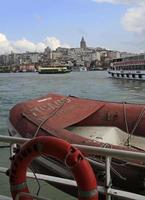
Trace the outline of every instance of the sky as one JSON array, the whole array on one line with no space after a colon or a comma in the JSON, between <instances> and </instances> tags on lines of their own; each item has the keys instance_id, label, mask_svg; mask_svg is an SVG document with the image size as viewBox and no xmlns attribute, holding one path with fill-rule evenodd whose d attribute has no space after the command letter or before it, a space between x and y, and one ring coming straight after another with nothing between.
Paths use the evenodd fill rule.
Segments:
<instances>
[{"instance_id":1,"label":"sky","mask_svg":"<svg viewBox=\"0 0 145 200\"><path fill-rule=\"evenodd\" d=\"M140 53L145 52L145 0L0 0L0 54L15 52L35 51L42 52L48 46L53 50L60 46L62 47L75 48L79 47L82 36L84 37L88 47L100 47L112 50Z\"/></svg>"}]
</instances>

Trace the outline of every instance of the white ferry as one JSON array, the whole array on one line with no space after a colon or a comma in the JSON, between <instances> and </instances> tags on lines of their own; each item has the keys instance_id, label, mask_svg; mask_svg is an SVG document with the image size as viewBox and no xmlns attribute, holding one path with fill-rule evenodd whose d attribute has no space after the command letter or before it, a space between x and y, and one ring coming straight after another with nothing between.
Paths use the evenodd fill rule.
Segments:
<instances>
[{"instance_id":1,"label":"white ferry","mask_svg":"<svg viewBox=\"0 0 145 200\"><path fill-rule=\"evenodd\" d=\"M115 78L128 79L141 80L145 80L145 54L139 54L141 55L137 55L128 57L113 59L112 63L110 65L110 69L109 67L108 72L111 76Z\"/></svg>"}]
</instances>

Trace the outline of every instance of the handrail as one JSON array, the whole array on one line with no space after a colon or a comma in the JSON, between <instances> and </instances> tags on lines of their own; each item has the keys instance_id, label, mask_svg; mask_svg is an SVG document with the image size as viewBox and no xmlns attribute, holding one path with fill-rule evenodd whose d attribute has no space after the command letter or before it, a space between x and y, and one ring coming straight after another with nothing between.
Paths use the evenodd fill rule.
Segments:
<instances>
[{"instance_id":1,"label":"handrail","mask_svg":"<svg viewBox=\"0 0 145 200\"><path fill-rule=\"evenodd\" d=\"M13 144L15 143L22 144L30 140L29 138L24 138L16 137L8 136L0 135L0 142L8 143Z\"/></svg>"},{"instance_id":2,"label":"handrail","mask_svg":"<svg viewBox=\"0 0 145 200\"><path fill-rule=\"evenodd\" d=\"M115 189L111 187L111 177L110 173L111 165L111 158L113 157L118 158L122 158L128 160L138 160L145 161L145 153L141 152L129 152L131 151L113 149L105 148L95 147L84 145L73 144L76 148L80 149L82 152L86 152L90 154L92 154L103 155L106 159L105 165L106 173L106 183L105 187L101 186L98 186L98 191L106 194L106 200L111 200L111 196L123 197L127 199L138 200L144 200L145 198L145 196L143 195L133 193ZM56 182L61 184L65 184L76 187L77 186L75 181L66 179L39 174L36 174L36 177L40 180L45 180L52 182ZM3 142L12 144L17 143L22 144L30 140L30 139L16 137L4 136L0 135L0 142ZM27 173L27 177L34 178L35 178L34 174L30 173ZM0 172L4 173L7 170L4 168L0 168Z\"/></svg>"},{"instance_id":3,"label":"handrail","mask_svg":"<svg viewBox=\"0 0 145 200\"><path fill-rule=\"evenodd\" d=\"M76 181L75 181L68 179L61 178L52 176L45 175L36 173L34 177L34 174L30 172L27 172L27 177L30 178L35 179L37 177L38 180L41 180L50 182L54 182L58 183L67 184L67 185L77 187ZM133 200L144 200L145 198L145 196L136 194L129 192L119 190L111 188L108 188L108 194L114 196L116 196L125 197L129 199L131 198ZM105 193L106 191L104 187L102 186L98 186L98 188L97 188L100 193ZM9 169L8 168L0 167L0 173L7 173L5 172Z\"/></svg>"},{"instance_id":4,"label":"handrail","mask_svg":"<svg viewBox=\"0 0 145 200\"><path fill-rule=\"evenodd\" d=\"M74 146L83 152L87 152L89 154L96 154L106 156L110 156L116 158L121 158L129 160L138 160L145 161L145 153L141 152L131 151L133 152L125 150L112 149L108 148L104 147L106 148L95 147L84 145L73 144Z\"/></svg>"},{"instance_id":5,"label":"handrail","mask_svg":"<svg viewBox=\"0 0 145 200\"><path fill-rule=\"evenodd\" d=\"M77 144L73 144L75 147L84 152L86 152L90 154L95 154L97 153L99 155L109 156L117 158L122 158L130 160L138 160L145 161L145 153L141 152L130 151L124 150L120 150L107 148L95 147L84 145ZM0 135L0 142L3 142L13 144L15 143L22 144L30 140L31 139L25 138L16 137L6 136Z\"/></svg>"}]
</instances>

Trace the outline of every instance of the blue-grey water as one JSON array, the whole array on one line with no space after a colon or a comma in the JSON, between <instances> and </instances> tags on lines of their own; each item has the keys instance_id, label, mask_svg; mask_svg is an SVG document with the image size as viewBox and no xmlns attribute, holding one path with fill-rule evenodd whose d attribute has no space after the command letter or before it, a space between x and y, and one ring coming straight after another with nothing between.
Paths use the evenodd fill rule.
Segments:
<instances>
[{"instance_id":1,"label":"blue-grey water","mask_svg":"<svg viewBox=\"0 0 145 200\"><path fill-rule=\"evenodd\" d=\"M73 95L75 96L89 98L102 100L128 102L145 103L145 81L141 81L125 80L109 78L106 71L94 71L90 72L73 72L66 74L53 74L55 75L32 73L16 73L0 74L0 135L8 135L7 130L7 123L8 119L9 111L16 103L44 95L48 93L57 93L65 95ZM64 194L58 191L53 189L52 187L48 187L45 183L41 183L43 187L41 189L41 193L53 200L60 199L66 200L69 199L73 200L76 198L71 198ZM6 195L4 194L10 195L9 191L8 178L0 174L0 195ZM9 159L8 161L9 153L9 149L0 149L0 162L1 166L5 167L9 167ZM38 186L34 184L33 190L37 190Z\"/></svg>"}]
</instances>

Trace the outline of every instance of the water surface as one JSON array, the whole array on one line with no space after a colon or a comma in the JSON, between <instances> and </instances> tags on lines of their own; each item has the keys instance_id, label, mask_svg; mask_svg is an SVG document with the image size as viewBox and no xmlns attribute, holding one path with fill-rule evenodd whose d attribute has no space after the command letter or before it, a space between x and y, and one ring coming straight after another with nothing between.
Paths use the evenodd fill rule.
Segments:
<instances>
[{"instance_id":1,"label":"water surface","mask_svg":"<svg viewBox=\"0 0 145 200\"><path fill-rule=\"evenodd\" d=\"M50 74L24 73L16 73L0 74L0 135L8 135L7 130L7 124L9 111L16 103L37 97L45 95L49 93L57 93L65 95L71 95L80 97L111 101L124 102L145 103L145 81L130 80L126 80L109 78L106 71L94 71L92 72L73 72L66 74ZM65 194L59 192L51 187L48 188L46 184L42 182L43 188L42 186L41 192L50 198L54 200L59 199L67 200L68 198L71 200L76 199L69 197ZM0 193L10 195L9 192L8 177L7 179L4 175L0 175L1 182L0 183ZM5 149L1 149L0 156L1 156L0 163L3 166L9 167L8 154L9 156L9 150ZM38 186L35 182L35 185L32 189L37 191Z\"/></svg>"}]
</instances>

